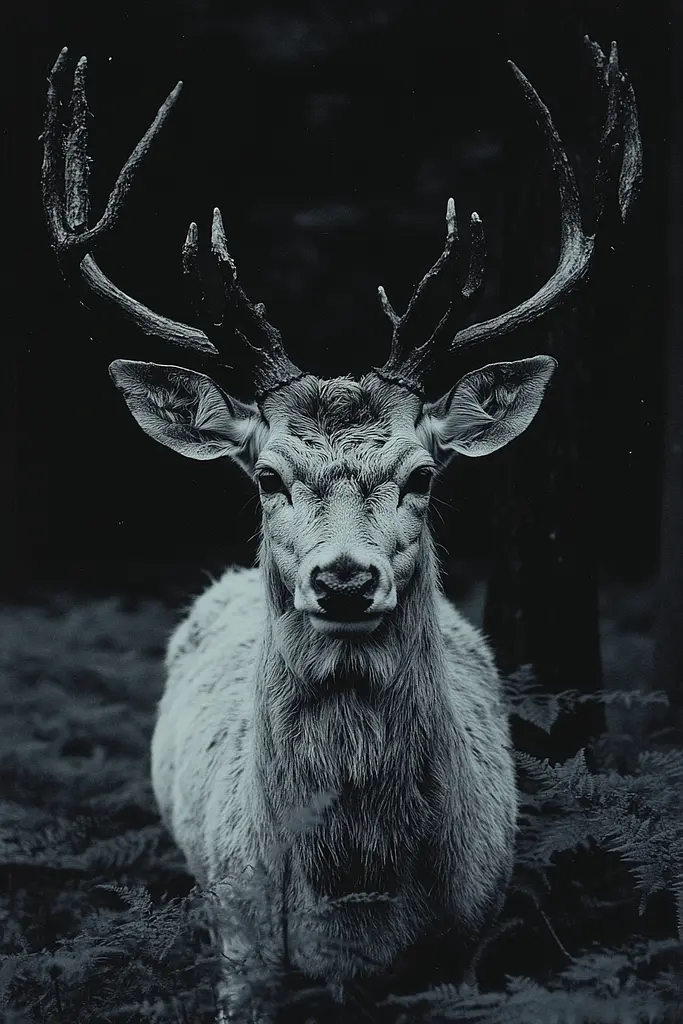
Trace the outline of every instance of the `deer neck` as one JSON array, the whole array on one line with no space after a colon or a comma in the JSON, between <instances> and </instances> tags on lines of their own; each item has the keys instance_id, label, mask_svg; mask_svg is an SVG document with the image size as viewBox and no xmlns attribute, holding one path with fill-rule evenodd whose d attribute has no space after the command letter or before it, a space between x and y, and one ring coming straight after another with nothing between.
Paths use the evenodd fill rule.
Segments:
<instances>
[{"instance_id":1,"label":"deer neck","mask_svg":"<svg viewBox=\"0 0 683 1024\"><path fill-rule=\"evenodd\" d=\"M368 637L357 642L333 640L318 633L292 607L291 600L276 576L265 545L262 551L268 610L255 687L255 767L269 807L285 817L293 808L316 800L321 793L383 793L385 799L405 800L406 794L421 791L421 783L440 727L446 729L445 648L438 622L438 568L431 538L425 528L418 567L393 616Z\"/></svg>"}]
</instances>

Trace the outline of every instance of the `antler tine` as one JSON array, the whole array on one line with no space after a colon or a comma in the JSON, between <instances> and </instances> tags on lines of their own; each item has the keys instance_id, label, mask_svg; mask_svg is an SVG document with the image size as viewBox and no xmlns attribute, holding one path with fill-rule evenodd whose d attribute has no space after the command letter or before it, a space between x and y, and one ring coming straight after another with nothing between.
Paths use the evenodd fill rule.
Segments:
<instances>
[{"instance_id":1,"label":"antler tine","mask_svg":"<svg viewBox=\"0 0 683 1024\"><path fill-rule=\"evenodd\" d=\"M454 200L450 198L447 203L446 216L446 239L443 251L437 260L418 283L414 289L407 308L403 315L398 315L389 301L383 286L379 286L378 293L383 310L392 322L394 328L389 363L397 363L403 356L407 356L411 350L411 344L407 336L419 305L424 302L430 285L436 282L446 270L451 268L459 257L457 220Z\"/></svg>"},{"instance_id":2,"label":"antler tine","mask_svg":"<svg viewBox=\"0 0 683 1024\"><path fill-rule=\"evenodd\" d=\"M464 311L483 291L486 248L482 222L477 213L472 213L470 221L470 259L465 281L461 284L459 271L460 250L455 203L453 198L449 198L446 211L446 240L444 250L437 261L416 286L405 313L401 317L394 311L388 300L384 290L380 285L379 296L384 310L394 326L390 355L386 365L373 371L379 376L421 394L422 390L422 377L444 336L452 327L455 320L462 318ZM411 346L408 336L418 304L426 299L428 286L440 278L445 271L451 273L451 295L448 309L431 335L421 345Z\"/></svg>"},{"instance_id":3,"label":"antler tine","mask_svg":"<svg viewBox=\"0 0 683 1024\"><path fill-rule=\"evenodd\" d=\"M471 246L470 261L467 277L462 289L463 298L469 301L475 300L483 290L485 282L485 275L486 245L482 221L477 212L472 212L470 222L470 242Z\"/></svg>"},{"instance_id":4,"label":"antler tine","mask_svg":"<svg viewBox=\"0 0 683 1024\"><path fill-rule=\"evenodd\" d=\"M378 294L383 311L388 317L395 327L400 322L400 318L393 308L389 300L384 288L381 284L378 288Z\"/></svg>"},{"instance_id":5,"label":"antler tine","mask_svg":"<svg viewBox=\"0 0 683 1024\"><path fill-rule=\"evenodd\" d=\"M621 164L617 197L622 223L626 222L642 182L643 154L633 87L619 67L618 49L616 41L611 43L609 58L605 55L599 45L585 36L584 41L599 75L599 82L607 91L607 113L601 136L594 190L594 221L593 226L595 230L603 213L608 185L615 158L621 148Z\"/></svg>"},{"instance_id":6,"label":"antler tine","mask_svg":"<svg viewBox=\"0 0 683 1024\"><path fill-rule=\"evenodd\" d=\"M632 85L627 79L622 111L623 123L622 129L623 135L623 154L618 189L618 198L622 223L626 223L639 193L643 177L643 148L639 127L637 109L634 90Z\"/></svg>"},{"instance_id":7,"label":"antler tine","mask_svg":"<svg viewBox=\"0 0 683 1024\"><path fill-rule=\"evenodd\" d=\"M207 332L212 337L220 336L221 343L218 347L222 349L236 336L250 357L257 400L261 400L269 393L306 375L289 358L284 348L279 331L265 319L265 306L261 303L252 304L238 282L236 264L228 249L221 211L216 207L213 211L211 230L211 252L218 267L223 287L223 311L218 321L209 326L198 258L198 230L195 222L190 225L182 251L183 272L198 316L204 320Z\"/></svg>"},{"instance_id":8,"label":"antler tine","mask_svg":"<svg viewBox=\"0 0 683 1024\"><path fill-rule=\"evenodd\" d=\"M192 222L189 226L181 252L181 261L186 293L196 321L201 324L207 336L211 333L211 329L215 324L210 323L207 304L199 262L198 242L199 236L197 222Z\"/></svg>"},{"instance_id":9,"label":"antler tine","mask_svg":"<svg viewBox=\"0 0 683 1024\"><path fill-rule=\"evenodd\" d=\"M63 72L67 63L68 49L63 47L47 79L48 84L44 130L43 135L42 193L45 216L51 243L56 249L66 232L63 186L64 188L64 166L61 158L62 132L59 116L59 100L56 87L56 80Z\"/></svg>"},{"instance_id":10,"label":"antler tine","mask_svg":"<svg viewBox=\"0 0 683 1024\"><path fill-rule=\"evenodd\" d=\"M163 126L179 95L183 83L178 83L161 106L155 118L122 168L99 221L88 229L89 198L88 185L90 162L87 151L89 114L85 92L86 58L81 56L75 71L71 102L72 112L71 122L65 140L60 118L58 83L67 66L69 48L63 47L48 78L42 175L43 205L51 243L66 279L77 285L83 285L101 299L115 306L145 334L157 336L172 344L197 350L205 355L218 356L218 351L203 331L160 315L117 288L101 270L90 253L94 247L114 225L137 170Z\"/></svg>"},{"instance_id":11,"label":"antler tine","mask_svg":"<svg viewBox=\"0 0 683 1024\"><path fill-rule=\"evenodd\" d=\"M620 139L622 96L618 86L622 78L618 65L618 53L616 43L612 43L608 59L599 46L589 42L588 47L599 73L600 84L607 87L607 109L600 140L594 184L593 205L593 218L595 230L603 214L606 200L607 184L619 145Z\"/></svg>"},{"instance_id":12,"label":"antler tine","mask_svg":"<svg viewBox=\"0 0 683 1024\"><path fill-rule=\"evenodd\" d=\"M81 57L77 64L74 74L74 84L71 103L72 110L71 123L65 145L65 181L66 221L74 232L80 234L86 231L89 217L89 163L87 151L88 119L90 115L85 90L85 80L87 61L85 57Z\"/></svg>"},{"instance_id":13,"label":"antler tine","mask_svg":"<svg viewBox=\"0 0 683 1024\"><path fill-rule=\"evenodd\" d=\"M485 281L486 245L483 224L478 214L473 212L470 218L470 259L466 278L462 286L451 301L448 309L433 333L424 344L417 349L413 357L417 362L417 370L420 371L420 366L426 366L439 348L443 346L443 338L452 331L455 320L462 318L467 310L483 292Z\"/></svg>"},{"instance_id":14,"label":"antler tine","mask_svg":"<svg viewBox=\"0 0 683 1024\"><path fill-rule=\"evenodd\" d=\"M483 286L485 247L482 224L477 214L471 216L471 248L469 268L465 283L461 287L459 274L460 250L456 211L454 199L449 197L446 210L446 238L443 252L435 263L417 284L404 315L398 315L392 307L382 286L377 290L384 311L393 324L392 344L388 361L383 367L373 370L376 374L417 392L421 392L420 367L428 362L437 341L455 317L462 314L463 307L479 294ZM420 345L411 344L410 333L415 324L418 307L427 304L429 287L440 280L446 274L450 274L450 303L447 311L428 340Z\"/></svg>"}]
</instances>

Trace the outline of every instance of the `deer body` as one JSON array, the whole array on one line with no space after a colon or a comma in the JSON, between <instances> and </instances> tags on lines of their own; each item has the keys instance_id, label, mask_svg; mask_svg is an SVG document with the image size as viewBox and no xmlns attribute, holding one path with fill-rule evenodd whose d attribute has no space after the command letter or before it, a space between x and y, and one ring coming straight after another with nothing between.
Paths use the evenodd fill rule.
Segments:
<instances>
[{"instance_id":1,"label":"deer body","mask_svg":"<svg viewBox=\"0 0 683 1024\"><path fill-rule=\"evenodd\" d=\"M102 272L90 252L113 225L135 173L178 98L179 82L123 168L98 223L89 227L86 58L75 69L69 128L62 127L58 89L68 58L64 48L49 77L42 182L47 227L65 275L117 308L141 330L213 361L221 382L185 367L116 359L109 372L137 423L153 439L193 459L227 458L247 472L258 488L262 514L260 570L229 571L199 598L168 644L167 679L153 740L153 785L162 815L196 876L218 896L218 931L227 960L222 1004L232 1018L243 1020L248 968L256 962L274 975L288 965L342 988L357 977L399 970L417 944L431 935L448 935L462 968L487 921L497 913L511 868L517 804L507 722L493 659L485 641L442 595L427 519L432 478L456 456L483 457L521 434L535 417L556 364L549 355L491 364L467 373L435 402L426 400L426 383L437 359L526 326L561 303L590 272L598 224L610 195L625 220L640 182L642 155L633 90L619 68L616 43L608 56L587 40L607 101L593 200L593 231L585 231L576 181L549 112L519 69L511 66L551 155L562 215L557 269L534 295L487 322L465 322L484 282L485 245L481 220L471 214L469 268L460 275L462 249L453 199L447 202L445 250L416 287L403 316L395 311L381 287L378 294L393 328L389 359L359 380L319 378L295 366L261 304L252 304L240 286L218 208L214 210L210 242L224 290L221 323L206 315L198 256L198 228L190 225L181 262L202 329L168 320L122 292ZM246 405L224 390L222 351L238 349L252 364L255 401ZM424 325L434 284L446 282L448 310L425 340ZM257 872L258 889L243 887L250 870Z\"/></svg>"},{"instance_id":2,"label":"deer body","mask_svg":"<svg viewBox=\"0 0 683 1024\"><path fill-rule=\"evenodd\" d=\"M283 882L281 844L292 845L287 888L288 955L292 965L310 976L341 984L363 974L384 972L430 930L449 928L459 948L471 952L484 922L497 910L511 870L516 808L514 769L497 674L486 642L437 590L428 540L424 571L396 624L390 651L376 653L386 675L370 680L358 669L351 680L341 674L326 684L298 675L306 663L273 616L257 570L229 571L202 596L171 639L167 655L168 679L153 740L153 784L162 814L198 880L211 886L259 864L264 870L274 914L269 954L275 962L284 954L278 915ZM314 803L321 793L337 794L318 825L289 833L286 823L293 808ZM228 931L221 937L225 954L243 956ZM333 901L362 892L381 896L367 903Z\"/></svg>"}]
</instances>

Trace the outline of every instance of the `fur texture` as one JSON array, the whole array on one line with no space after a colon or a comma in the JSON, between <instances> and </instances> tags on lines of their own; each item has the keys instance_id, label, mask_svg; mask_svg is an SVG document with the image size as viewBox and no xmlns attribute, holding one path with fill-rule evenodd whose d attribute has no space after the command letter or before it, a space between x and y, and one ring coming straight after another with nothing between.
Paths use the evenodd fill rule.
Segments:
<instances>
[{"instance_id":1,"label":"fur texture","mask_svg":"<svg viewBox=\"0 0 683 1024\"><path fill-rule=\"evenodd\" d=\"M484 639L433 586L431 551L392 627L395 651L372 639L371 673L357 686L361 652L344 651L347 676L336 689L320 687L315 677L331 678L314 651L316 638L303 635L292 612L272 621L261 577L257 570L230 570L201 597L175 633L168 648L168 680L153 741L153 782L161 812L198 881L214 886L227 877L239 879L249 867L260 869L270 888L263 898L274 910L262 939L273 947L264 954L276 962L283 953L280 915L286 863L282 843L291 848L285 899L289 918L287 949L290 962L306 974L342 984L365 973L382 973L431 930L450 926L463 949L473 946L484 923L496 912L511 870L516 808L516 791L508 728L495 667ZM323 793L333 795L318 824L301 832L292 818L294 808L314 805ZM380 894L376 902L333 902L356 891ZM224 936L225 953L243 960L254 950L238 949ZM331 640L327 646L350 647L347 641Z\"/></svg>"},{"instance_id":2,"label":"fur texture","mask_svg":"<svg viewBox=\"0 0 683 1024\"><path fill-rule=\"evenodd\" d=\"M457 396L425 408L416 397L367 379L324 381L309 376L277 393L259 410L225 405L215 436L250 438L239 442L239 457L258 478L265 470L276 485L260 489L263 518L260 570L230 569L199 598L169 641L166 684L152 747L153 786L162 815L198 880L215 891L219 912L219 934L228 963L223 1000L236 1020L247 989L243 971L293 967L336 988L338 994L357 979L385 979L405 965L431 935L447 936L451 971L465 968L483 929L500 907L512 866L517 805L513 758L499 678L486 641L444 597L426 514L430 497L423 475L442 465L462 434ZM377 569L372 630L344 635L316 628L315 574L341 557ZM513 405L513 432L523 429L532 414ZM502 406L488 421L496 430L506 415ZM233 440L224 440L226 453L236 457ZM491 447L482 435L477 451Z\"/></svg>"}]
</instances>

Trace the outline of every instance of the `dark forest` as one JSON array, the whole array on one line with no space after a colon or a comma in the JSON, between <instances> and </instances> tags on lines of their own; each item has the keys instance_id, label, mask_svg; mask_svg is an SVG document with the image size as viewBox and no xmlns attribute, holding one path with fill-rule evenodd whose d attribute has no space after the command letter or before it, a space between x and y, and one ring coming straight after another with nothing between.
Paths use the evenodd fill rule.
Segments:
<instances>
[{"instance_id":1,"label":"dark forest","mask_svg":"<svg viewBox=\"0 0 683 1024\"><path fill-rule=\"evenodd\" d=\"M681 278L683 184L682 7L638 0L457 2L176 0L93 4L31 0L4 12L4 295L3 509L0 644L0 1012L8 1022L203 1021L214 1020L213 958L197 889L158 817L148 780L148 752L167 636L193 598L227 566L256 563L260 504L250 481L225 459L203 462L182 458L141 434L106 371L116 358L181 364L185 355L140 332L104 305L82 305L61 275L43 218L40 182L47 78L61 48L88 58L92 214L97 219L124 162L177 80L183 93L130 190L116 227L96 250L99 264L118 286L159 313L191 324L180 253L191 220L206 235L218 204L245 292L268 309L296 363L319 376L359 375L386 360L392 332L376 295L382 284L400 310L443 246L445 200L453 195L462 226L476 210L484 223L488 252L486 282L474 319L491 318L534 292L552 272L559 253L559 204L547 153L507 62L518 65L550 108L589 212L605 104L584 40L586 34L606 51L614 39L637 102L644 175L625 224L609 218L589 280L566 304L528 327L463 354L430 385L436 398L469 369L549 351L559 364L540 414L520 440L485 459L458 459L435 485L433 521L447 594L491 639L509 698L523 801L518 863L501 923L482 955L474 987L456 989L446 973L430 993L349 1008L342 1020L519 1022L683 1021L683 579L683 396ZM329 1012L321 994L303 994L286 1010L306 1021ZM249 401L249 381L237 357L222 386Z\"/></svg>"}]
</instances>

